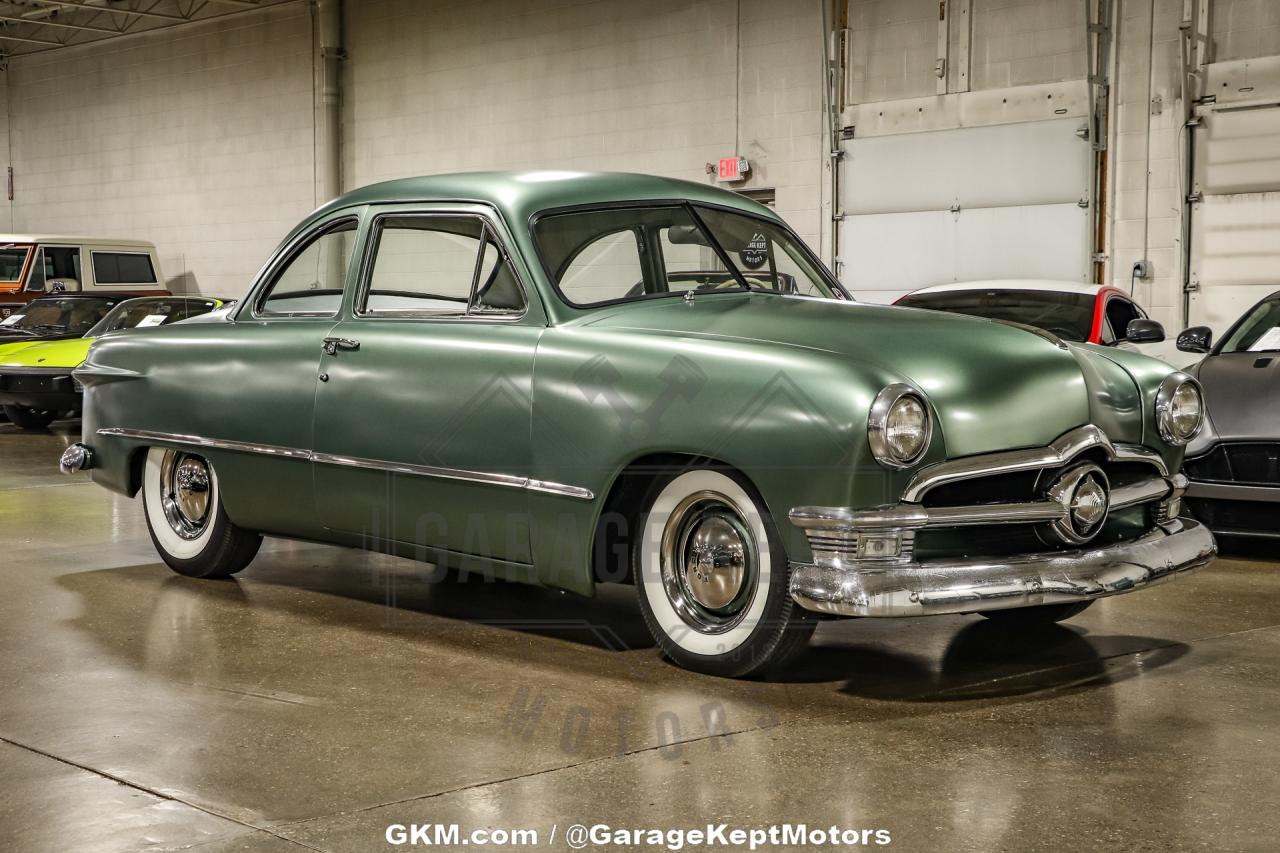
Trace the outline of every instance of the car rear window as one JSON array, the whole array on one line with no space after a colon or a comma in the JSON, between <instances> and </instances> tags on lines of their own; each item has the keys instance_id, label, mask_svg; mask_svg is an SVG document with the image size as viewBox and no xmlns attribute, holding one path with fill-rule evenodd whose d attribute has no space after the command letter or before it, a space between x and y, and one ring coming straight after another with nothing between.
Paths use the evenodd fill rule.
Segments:
<instances>
[{"instance_id":1,"label":"car rear window","mask_svg":"<svg viewBox=\"0 0 1280 853\"><path fill-rule=\"evenodd\" d=\"M1092 331L1095 295L1051 291L1004 289L987 289L913 294L903 298L897 304L901 306L937 310L1029 325L1046 330L1064 340L1079 342L1088 341Z\"/></svg>"},{"instance_id":2,"label":"car rear window","mask_svg":"<svg viewBox=\"0 0 1280 853\"><path fill-rule=\"evenodd\" d=\"M108 252L92 251L94 276L97 283L102 285L121 284L150 284L156 282L156 276L149 254L145 253Z\"/></svg>"}]
</instances>

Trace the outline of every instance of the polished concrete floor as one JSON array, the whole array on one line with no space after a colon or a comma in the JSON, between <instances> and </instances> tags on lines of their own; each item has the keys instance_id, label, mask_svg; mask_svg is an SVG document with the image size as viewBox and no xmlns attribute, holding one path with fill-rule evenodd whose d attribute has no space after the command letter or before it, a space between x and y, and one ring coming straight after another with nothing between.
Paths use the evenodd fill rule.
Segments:
<instances>
[{"instance_id":1,"label":"polished concrete floor","mask_svg":"<svg viewBox=\"0 0 1280 853\"><path fill-rule=\"evenodd\" d=\"M561 851L571 823L660 828L785 823L889 830L898 850L1275 850L1280 844L1280 669L1280 566L1262 554L1220 559L1207 571L1143 593L1104 601L1069 624L1014 638L976 617L826 623L784 682L721 681L684 672L662 661L646 635L628 588L611 588L595 602L514 584L427 584L414 564L325 547L273 541L237 580L217 583L175 577L160 563L147 537L138 504L56 472L56 457L79 427L70 422L38 436L0 428L0 851L364 851L385 849L388 824L458 823L464 828L531 828Z\"/></svg>"}]
</instances>

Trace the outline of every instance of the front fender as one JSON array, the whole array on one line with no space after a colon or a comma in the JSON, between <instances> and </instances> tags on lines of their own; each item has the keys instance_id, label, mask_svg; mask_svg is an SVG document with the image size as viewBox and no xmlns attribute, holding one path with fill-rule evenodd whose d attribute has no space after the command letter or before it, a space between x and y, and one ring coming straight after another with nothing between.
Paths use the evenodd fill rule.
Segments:
<instances>
[{"instance_id":1,"label":"front fender","mask_svg":"<svg viewBox=\"0 0 1280 853\"><path fill-rule=\"evenodd\" d=\"M896 501L911 472L889 472L871 458L865 437L870 402L883 386L903 379L829 352L775 344L641 333L610 333L576 326L549 329L539 344L534 377L531 433L536 477L588 488L595 497L590 502L544 494L533 497L534 558L544 583L584 591L590 589L590 549L597 521L612 486L632 461L655 454L672 454L715 461L737 469L755 485L794 559L808 556L808 542L786 516L793 506L812 504L870 506ZM938 435L923 464L945 457L945 441Z\"/></svg>"}]
</instances>

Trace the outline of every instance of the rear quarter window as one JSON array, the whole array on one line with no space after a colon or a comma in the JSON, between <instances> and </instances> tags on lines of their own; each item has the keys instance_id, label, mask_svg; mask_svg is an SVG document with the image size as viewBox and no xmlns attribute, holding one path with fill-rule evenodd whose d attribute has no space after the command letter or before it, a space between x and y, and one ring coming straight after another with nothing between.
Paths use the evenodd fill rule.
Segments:
<instances>
[{"instance_id":1,"label":"rear quarter window","mask_svg":"<svg viewBox=\"0 0 1280 853\"><path fill-rule=\"evenodd\" d=\"M156 276L150 255L146 253L93 251L92 259L95 282L101 285L126 284L156 284Z\"/></svg>"}]
</instances>

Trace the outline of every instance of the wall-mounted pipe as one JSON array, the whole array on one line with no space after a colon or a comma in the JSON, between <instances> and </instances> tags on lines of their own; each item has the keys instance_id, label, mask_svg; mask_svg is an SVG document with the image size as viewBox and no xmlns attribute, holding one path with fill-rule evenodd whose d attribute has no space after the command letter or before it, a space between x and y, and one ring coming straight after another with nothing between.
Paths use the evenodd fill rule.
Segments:
<instances>
[{"instance_id":1,"label":"wall-mounted pipe","mask_svg":"<svg viewBox=\"0 0 1280 853\"><path fill-rule=\"evenodd\" d=\"M317 206L342 194L341 113L341 63L345 56L343 45L341 0L314 0L312 7L314 32L315 150L315 191Z\"/></svg>"}]
</instances>

